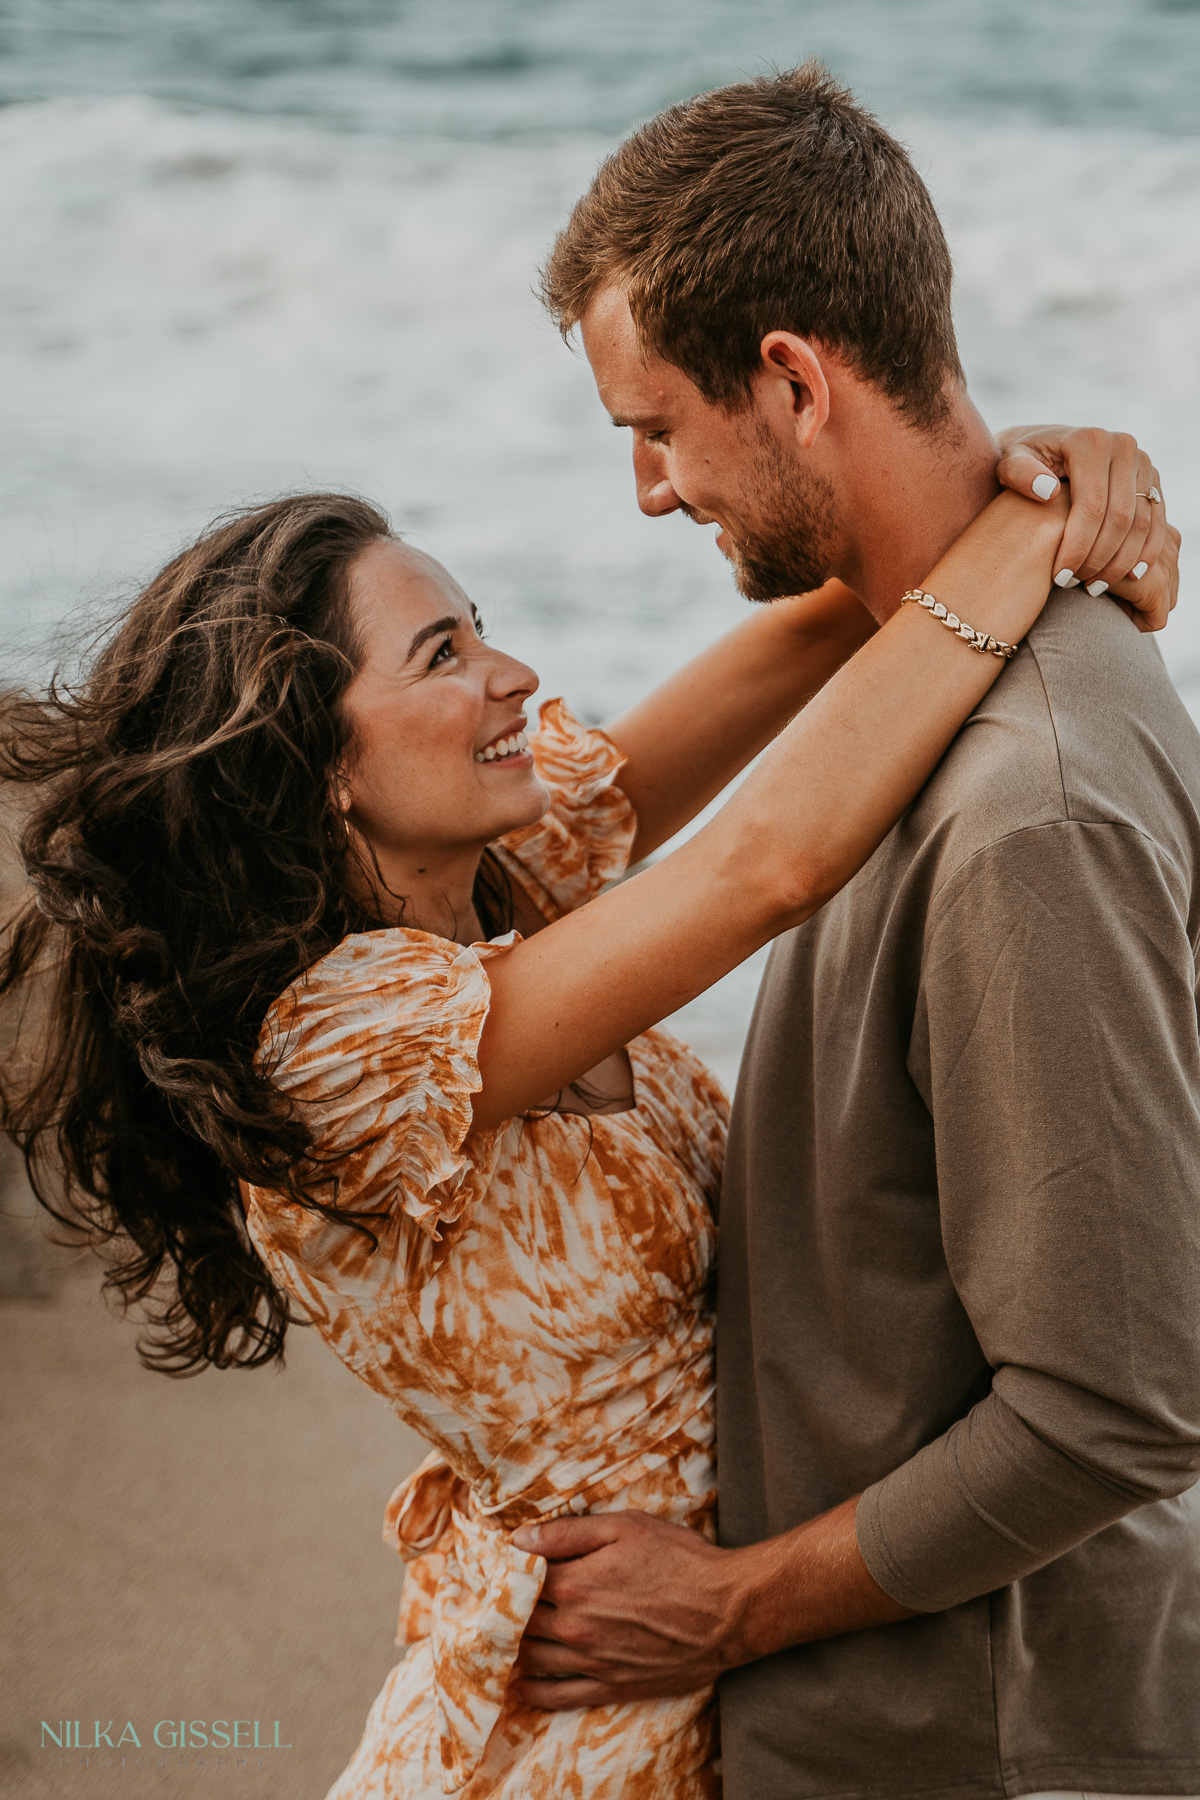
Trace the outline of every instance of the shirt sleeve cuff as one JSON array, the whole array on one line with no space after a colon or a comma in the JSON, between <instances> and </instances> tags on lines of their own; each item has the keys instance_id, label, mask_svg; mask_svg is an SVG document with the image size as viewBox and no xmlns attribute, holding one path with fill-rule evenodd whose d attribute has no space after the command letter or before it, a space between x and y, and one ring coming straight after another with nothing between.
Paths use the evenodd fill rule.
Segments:
<instances>
[{"instance_id":1,"label":"shirt sleeve cuff","mask_svg":"<svg viewBox=\"0 0 1200 1800\"><path fill-rule=\"evenodd\" d=\"M857 1544L873 1578L894 1600L915 1611L934 1612L958 1605L1030 1574L1129 1512L1139 1501L1106 1482L1036 1434L994 1392L945 1433L863 1494L856 1513Z\"/></svg>"}]
</instances>

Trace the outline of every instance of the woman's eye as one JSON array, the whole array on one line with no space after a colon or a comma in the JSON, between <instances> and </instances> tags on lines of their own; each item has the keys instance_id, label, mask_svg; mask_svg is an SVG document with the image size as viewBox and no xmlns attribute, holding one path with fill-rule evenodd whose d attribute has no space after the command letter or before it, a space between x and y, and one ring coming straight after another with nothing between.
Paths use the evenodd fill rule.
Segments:
<instances>
[{"instance_id":1,"label":"woman's eye","mask_svg":"<svg viewBox=\"0 0 1200 1800\"><path fill-rule=\"evenodd\" d=\"M432 658L429 666L433 667L437 665L447 657L453 655L453 639L452 635L447 635L440 643Z\"/></svg>"}]
</instances>

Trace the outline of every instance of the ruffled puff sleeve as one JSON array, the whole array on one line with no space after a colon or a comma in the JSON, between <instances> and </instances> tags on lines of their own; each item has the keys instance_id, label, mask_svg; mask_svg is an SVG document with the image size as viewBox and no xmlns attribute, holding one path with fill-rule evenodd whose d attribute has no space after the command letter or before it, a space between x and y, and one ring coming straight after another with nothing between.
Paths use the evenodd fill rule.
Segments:
<instances>
[{"instance_id":1,"label":"ruffled puff sleeve","mask_svg":"<svg viewBox=\"0 0 1200 1800\"><path fill-rule=\"evenodd\" d=\"M609 881L625 872L638 828L634 805L615 782L625 758L602 730L586 728L575 719L560 699L551 699L542 706L539 727L530 740L536 772L550 793L550 807L539 821L503 836L492 848L544 917L552 922L590 899Z\"/></svg>"},{"instance_id":2,"label":"ruffled puff sleeve","mask_svg":"<svg viewBox=\"0 0 1200 1800\"><path fill-rule=\"evenodd\" d=\"M314 1183L316 1194L353 1213L383 1213L384 1220L364 1220L382 1243L410 1220L427 1240L438 1241L442 1225L458 1220L488 1186L498 1132L472 1133L472 1096L481 1087L476 1051L491 997L484 961L508 948L513 938L468 948L416 930L397 928L350 936L288 989L270 1009L259 1044L258 1064L297 1106L314 1134L314 1161L338 1181L336 1195ZM343 1276L372 1248L361 1233L252 1188L251 1231L261 1248L285 1259L293 1272L346 1262Z\"/></svg>"}]
</instances>

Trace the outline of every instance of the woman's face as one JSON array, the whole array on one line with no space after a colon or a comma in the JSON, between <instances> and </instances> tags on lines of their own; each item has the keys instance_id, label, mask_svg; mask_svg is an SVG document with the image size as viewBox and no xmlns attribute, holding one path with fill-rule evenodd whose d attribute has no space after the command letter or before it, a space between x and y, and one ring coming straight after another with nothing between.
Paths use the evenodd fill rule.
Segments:
<instances>
[{"instance_id":1,"label":"woman's face","mask_svg":"<svg viewBox=\"0 0 1200 1800\"><path fill-rule=\"evenodd\" d=\"M516 739L526 726L525 703L539 685L533 670L482 641L473 604L443 567L422 553L395 541L380 540L358 555L350 570L350 606L365 660L343 696L353 737L342 781L342 801L349 799L348 817L371 844L386 875L390 862L401 871L428 855L435 862L456 851L479 848L506 832L541 818L549 796L534 774L532 755Z\"/></svg>"}]
</instances>

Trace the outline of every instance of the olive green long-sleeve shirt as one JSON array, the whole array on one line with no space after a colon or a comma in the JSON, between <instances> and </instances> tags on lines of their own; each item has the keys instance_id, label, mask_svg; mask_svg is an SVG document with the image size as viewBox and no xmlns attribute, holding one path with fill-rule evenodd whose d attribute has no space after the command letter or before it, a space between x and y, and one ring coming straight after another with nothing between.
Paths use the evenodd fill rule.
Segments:
<instances>
[{"instance_id":1,"label":"olive green long-sleeve shirt","mask_svg":"<svg viewBox=\"0 0 1200 1800\"><path fill-rule=\"evenodd\" d=\"M737 1096L722 1211L718 1348L720 1536L734 1545L782 1532L861 1490L857 1539L875 1580L921 1619L785 1652L726 1678L721 1699L727 1800L804 1796L1013 1796L1044 1789L1200 1795L1200 1492L1189 1492L1200 1475L1200 1060L1195 952L1200 939L1200 743L1155 649L1116 608L1073 593L1057 596L915 804L861 874L813 920L775 947L757 1009Z\"/></svg>"}]
</instances>

